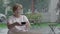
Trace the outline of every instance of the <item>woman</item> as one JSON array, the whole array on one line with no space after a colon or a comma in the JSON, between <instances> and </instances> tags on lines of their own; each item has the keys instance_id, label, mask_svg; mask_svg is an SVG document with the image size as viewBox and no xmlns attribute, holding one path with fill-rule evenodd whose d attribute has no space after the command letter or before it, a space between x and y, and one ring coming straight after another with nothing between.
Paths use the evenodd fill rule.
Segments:
<instances>
[{"instance_id":1,"label":"woman","mask_svg":"<svg viewBox=\"0 0 60 34\"><path fill-rule=\"evenodd\" d=\"M23 8L21 4L17 4L13 6L13 15L9 17L8 21L7 22L8 30L9 28L8 34L22 34L19 32L24 32L28 31L28 29L30 26L30 24L26 16L25 15L21 15L21 10L22 12ZM24 25L21 24L23 23ZM25 23L26 24L24 24L24 23Z\"/></svg>"}]
</instances>

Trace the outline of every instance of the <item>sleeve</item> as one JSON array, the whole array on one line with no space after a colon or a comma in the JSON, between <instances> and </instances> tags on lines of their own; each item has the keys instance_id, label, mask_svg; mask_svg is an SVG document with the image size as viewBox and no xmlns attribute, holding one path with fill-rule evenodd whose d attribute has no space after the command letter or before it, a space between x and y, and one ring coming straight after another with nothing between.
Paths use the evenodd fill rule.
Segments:
<instances>
[{"instance_id":1,"label":"sleeve","mask_svg":"<svg viewBox=\"0 0 60 34\"><path fill-rule=\"evenodd\" d=\"M23 19L25 22L29 22L28 18L24 15Z\"/></svg>"},{"instance_id":2,"label":"sleeve","mask_svg":"<svg viewBox=\"0 0 60 34\"><path fill-rule=\"evenodd\" d=\"M7 23L12 24L12 18L10 16L7 20Z\"/></svg>"}]
</instances>

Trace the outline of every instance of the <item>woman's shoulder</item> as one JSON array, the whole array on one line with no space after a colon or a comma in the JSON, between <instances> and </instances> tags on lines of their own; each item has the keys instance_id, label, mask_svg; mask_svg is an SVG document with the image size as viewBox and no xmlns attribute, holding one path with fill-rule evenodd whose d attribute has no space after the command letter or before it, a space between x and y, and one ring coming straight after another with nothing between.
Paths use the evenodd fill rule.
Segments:
<instances>
[{"instance_id":1,"label":"woman's shoulder","mask_svg":"<svg viewBox=\"0 0 60 34\"><path fill-rule=\"evenodd\" d=\"M25 19L26 18L27 18L25 15L21 15L21 17Z\"/></svg>"},{"instance_id":2,"label":"woman's shoulder","mask_svg":"<svg viewBox=\"0 0 60 34\"><path fill-rule=\"evenodd\" d=\"M25 15L21 15L21 16L26 17Z\"/></svg>"}]
</instances>

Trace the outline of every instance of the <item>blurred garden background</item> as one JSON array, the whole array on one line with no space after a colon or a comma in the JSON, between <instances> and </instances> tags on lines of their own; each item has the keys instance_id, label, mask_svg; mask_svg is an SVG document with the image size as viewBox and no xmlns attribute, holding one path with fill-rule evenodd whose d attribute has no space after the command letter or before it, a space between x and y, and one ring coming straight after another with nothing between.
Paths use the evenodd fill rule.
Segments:
<instances>
[{"instance_id":1,"label":"blurred garden background","mask_svg":"<svg viewBox=\"0 0 60 34\"><path fill-rule=\"evenodd\" d=\"M6 23L8 22L6 22L9 16L11 16L13 12L12 11L12 6L17 3L24 5L23 6L23 12L20 14L26 15L30 22L31 26L31 31L38 32L42 32L42 34L59 34L60 32L59 28L60 30L59 26L60 28L60 13L59 9L60 11L59 5L60 7L60 2L59 4L60 0L0 0L0 34L1 34L7 33L7 29L8 31ZM3 32L4 32L5 33L3 33Z\"/></svg>"}]
</instances>

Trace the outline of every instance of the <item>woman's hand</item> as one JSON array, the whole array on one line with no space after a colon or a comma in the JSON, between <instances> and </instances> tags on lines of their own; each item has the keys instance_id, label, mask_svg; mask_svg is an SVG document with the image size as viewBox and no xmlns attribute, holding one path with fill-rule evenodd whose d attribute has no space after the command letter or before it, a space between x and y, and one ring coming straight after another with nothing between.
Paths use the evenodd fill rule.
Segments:
<instances>
[{"instance_id":1,"label":"woman's hand","mask_svg":"<svg viewBox=\"0 0 60 34\"><path fill-rule=\"evenodd\" d=\"M19 26L22 25L17 22L13 23L18 26Z\"/></svg>"}]
</instances>

